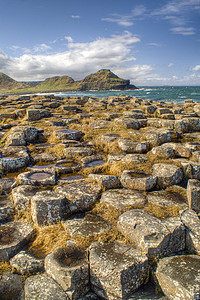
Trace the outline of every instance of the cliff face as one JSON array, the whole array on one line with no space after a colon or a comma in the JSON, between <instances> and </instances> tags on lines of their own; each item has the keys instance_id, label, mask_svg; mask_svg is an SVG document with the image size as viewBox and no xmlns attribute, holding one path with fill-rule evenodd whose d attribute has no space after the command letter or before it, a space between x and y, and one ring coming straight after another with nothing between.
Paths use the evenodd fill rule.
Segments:
<instances>
[{"instance_id":1,"label":"cliff face","mask_svg":"<svg viewBox=\"0 0 200 300\"><path fill-rule=\"evenodd\" d=\"M101 90L120 89L122 90L127 89L133 89L137 88L133 85L130 85L130 81L129 80L125 80L120 78L109 70L108 69L104 69L97 72L86 77L81 81L77 82L78 84L78 88L81 90Z\"/></svg>"},{"instance_id":2,"label":"cliff face","mask_svg":"<svg viewBox=\"0 0 200 300\"><path fill-rule=\"evenodd\" d=\"M100 91L101 90L119 90L136 89L135 85L131 85L129 80L127 80L120 78L109 70L107 69L103 69L95 73L88 75L82 80L78 81L74 81L71 77L67 76L57 76L49 78L41 82L25 82L27 83L18 82L14 80L8 76L0 72L0 92L34 92L57 91L79 91L96 90Z\"/></svg>"}]
</instances>

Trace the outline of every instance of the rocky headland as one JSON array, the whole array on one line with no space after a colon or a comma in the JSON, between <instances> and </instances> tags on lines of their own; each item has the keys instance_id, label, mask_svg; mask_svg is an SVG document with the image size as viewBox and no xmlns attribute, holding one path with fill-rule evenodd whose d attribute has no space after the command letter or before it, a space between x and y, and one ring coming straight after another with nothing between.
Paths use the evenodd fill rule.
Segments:
<instances>
[{"instance_id":1,"label":"rocky headland","mask_svg":"<svg viewBox=\"0 0 200 300\"><path fill-rule=\"evenodd\" d=\"M72 78L68 76L56 76L48 78L43 81L31 82L19 82L15 80L3 73L0 73L0 93L9 94L15 94L43 92L66 91L85 91L94 90L98 91L107 90L133 90L137 88L134 85L130 84L130 80L127 80L120 78L108 69L102 69L97 72L93 74L88 75L82 80L76 81Z\"/></svg>"},{"instance_id":2,"label":"rocky headland","mask_svg":"<svg viewBox=\"0 0 200 300\"><path fill-rule=\"evenodd\" d=\"M123 95L116 97L101 98L87 97L69 97L63 98L50 95L30 96L3 96L0 100L0 167L0 274L0 299L70 299L89 300L106 299L111 300L124 299L200 299L200 130L200 104L189 99L182 103L157 102Z\"/></svg>"}]
</instances>

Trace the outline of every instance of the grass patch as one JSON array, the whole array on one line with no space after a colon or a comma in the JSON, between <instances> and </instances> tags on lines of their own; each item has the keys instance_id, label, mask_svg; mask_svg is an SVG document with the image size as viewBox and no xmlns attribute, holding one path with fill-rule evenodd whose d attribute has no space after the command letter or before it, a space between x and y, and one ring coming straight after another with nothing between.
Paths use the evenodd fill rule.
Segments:
<instances>
[{"instance_id":1,"label":"grass patch","mask_svg":"<svg viewBox=\"0 0 200 300\"><path fill-rule=\"evenodd\" d=\"M12 268L9 262L0 262L0 275L1 275L12 269Z\"/></svg>"},{"instance_id":2,"label":"grass patch","mask_svg":"<svg viewBox=\"0 0 200 300\"><path fill-rule=\"evenodd\" d=\"M67 245L67 241L71 239L70 235L64 230L64 228L61 223L59 224L58 224L46 227L38 228L37 229L36 237L32 244L30 245L29 250L33 255L39 258L43 258L54 250L58 247L60 246L64 247Z\"/></svg>"}]
</instances>

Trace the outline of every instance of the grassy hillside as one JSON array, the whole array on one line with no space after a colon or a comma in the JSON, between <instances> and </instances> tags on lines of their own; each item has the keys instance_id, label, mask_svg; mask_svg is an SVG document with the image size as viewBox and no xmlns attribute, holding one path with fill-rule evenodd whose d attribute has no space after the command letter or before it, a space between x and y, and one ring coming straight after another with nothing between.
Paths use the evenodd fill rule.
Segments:
<instances>
[{"instance_id":1,"label":"grassy hillside","mask_svg":"<svg viewBox=\"0 0 200 300\"><path fill-rule=\"evenodd\" d=\"M51 78L47 78L47 79L41 82L20 83L12 79L6 75L2 73L4 76L9 78L11 83L8 86L8 80L2 82L0 77L0 92L9 93L29 93L40 92L63 91L76 91L99 90L106 90L117 89L122 90L129 89L133 89L137 88L133 85L130 85L130 80L125 80L120 78L109 70L107 69L102 69L96 73L89 75L80 81L74 81L71 77L67 76L56 76Z\"/></svg>"},{"instance_id":2,"label":"grassy hillside","mask_svg":"<svg viewBox=\"0 0 200 300\"><path fill-rule=\"evenodd\" d=\"M27 84L15 81L15 80L5 74L0 72L0 91L6 91L14 89L25 88L27 87Z\"/></svg>"}]
</instances>

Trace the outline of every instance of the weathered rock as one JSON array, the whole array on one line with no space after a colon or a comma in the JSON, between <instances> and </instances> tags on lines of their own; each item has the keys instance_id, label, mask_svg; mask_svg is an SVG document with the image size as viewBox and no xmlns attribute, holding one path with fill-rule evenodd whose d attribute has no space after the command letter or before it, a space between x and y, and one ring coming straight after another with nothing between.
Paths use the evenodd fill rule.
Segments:
<instances>
[{"instance_id":1,"label":"weathered rock","mask_svg":"<svg viewBox=\"0 0 200 300\"><path fill-rule=\"evenodd\" d=\"M200 181L194 179L190 179L189 181L188 179L187 190L187 198L189 206L189 208L190 208L196 211L196 212L200 212Z\"/></svg>"},{"instance_id":2,"label":"weathered rock","mask_svg":"<svg viewBox=\"0 0 200 300\"><path fill-rule=\"evenodd\" d=\"M0 179L0 194L4 194L7 195L15 185L16 184L16 180L12 178L6 177L4 177Z\"/></svg>"},{"instance_id":3,"label":"weathered rock","mask_svg":"<svg viewBox=\"0 0 200 300\"><path fill-rule=\"evenodd\" d=\"M10 218L14 213L14 208L12 203L8 197L6 196L0 196L0 222L4 221Z\"/></svg>"},{"instance_id":4,"label":"weathered rock","mask_svg":"<svg viewBox=\"0 0 200 300\"><path fill-rule=\"evenodd\" d=\"M44 163L46 162L50 162L52 163L58 160L58 156L54 154L50 153L48 153L42 152L44 153L34 154L32 156L33 163L44 162Z\"/></svg>"},{"instance_id":5,"label":"weathered rock","mask_svg":"<svg viewBox=\"0 0 200 300\"><path fill-rule=\"evenodd\" d=\"M157 176L157 184L160 189L165 188L172 185L177 184L181 182L183 178L183 174L182 169L174 165L162 163L158 163L153 165L153 171L152 175L155 176Z\"/></svg>"},{"instance_id":6,"label":"weathered rock","mask_svg":"<svg viewBox=\"0 0 200 300\"><path fill-rule=\"evenodd\" d=\"M24 151L20 151L22 152L16 153L11 157L2 157L0 160L1 168L3 172L13 172L26 167L29 164L30 158L28 153Z\"/></svg>"},{"instance_id":7,"label":"weathered rock","mask_svg":"<svg viewBox=\"0 0 200 300\"><path fill-rule=\"evenodd\" d=\"M156 272L156 276L162 289L164 293L169 299L186 300L195 299L199 299L200 293L199 287L200 267L200 257L193 255L183 255L179 256L167 257L160 260Z\"/></svg>"},{"instance_id":8,"label":"weathered rock","mask_svg":"<svg viewBox=\"0 0 200 300\"><path fill-rule=\"evenodd\" d=\"M146 142L133 142L132 140L124 139L119 139L118 141L118 145L120 149L127 153L146 153L148 148L148 143Z\"/></svg>"},{"instance_id":9,"label":"weathered rock","mask_svg":"<svg viewBox=\"0 0 200 300\"><path fill-rule=\"evenodd\" d=\"M93 181L99 183L102 187L103 188L107 190L108 189L113 189L121 187L121 184L118 176L109 175L93 174L89 174L88 178Z\"/></svg>"},{"instance_id":10,"label":"weathered rock","mask_svg":"<svg viewBox=\"0 0 200 300\"><path fill-rule=\"evenodd\" d=\"M0 276L0 296L1 300L10 300L8 299L23 300L24 298L24 294L22 278L20 275L11 273L10 271L9 271Z\"/></svg>"},{"instance_id":11,"label":"weathered rock","mask_svg":"<svg viewBox=\"0 0 200 300\"><path fill-rule=\"evenodd\" d=\"M66 216L69 211L68 203L64 195L58 194L53 191L47 190L39 192L38 192L32 197L31 202L31 213L33 221L37 226L47 226L52 225L59 222L60 221Z\"/></svg>"},{"instance_id":12,"label":"weathered rock","mask_svg":"<svg viewBox=\"0 0 200 300\"><path fill-rule=\"evenodd\" d=\"M26 211L29 207L30 209L30 203L31 199L35 194L37 192L37 188L29 185L23 185L16 187L12 189L12 199L14 203L15 209L18 210Z\"/></svg>"},{"instance_id":13,"label":"weathered rock","mask_svg":"<svg viewBox=\"0 0 200 300\"><path fill-rule=\"evenodd\" d=\"M103 233L108 231L110 228L109 224L103 219L99 216L95 215L91 213L87 213L84 217L75 217L66 221L65 224L65 229L70 233L72 237L77 235L81 235L86 237L89 236L94 236L94 235Z\"/></svg>"},{"instance_id":14,"label":"weathered rock","mask_svg":"<svg viewBox=\"0 0 200 300\"><path fill-rule=\"evenodd\" d=\"M178 216L181 209L187 208L186 199L182 196L179 193L162 190L163 191L157 191L151 192L147 194L148 205L147 206L147 210L150 211L156 216L160 218L167 217Z\"/></svg>"},{"instance_id":15,"label":"weathered rock","mask_svg":"<svg viewBox=\"0 0 200 300\"><path fill-rule=\"evenodd\" d=\"M148 159L146 155L144 154L126 154L126 155L122 157L121 161L127 163L131 162L130 163L138 164L147 162Z\"/></svg>"},{"instance_id":16,"label":"weathered rock","mask_svg":"<svg viewBox=\"0 0 200 300\"><path fill-rule=\"evenodd\" d=\"M119 161L121 161L123 157L125 157L126 154L109 154L108 156L107 163L113 163Z\"/></svg>"},{"instance_id":17,"label":"weathered rock","mask_svg":"<svg viewBox=\"0 0 200 300\"><path fill-rule=\"evenodd\" d=\"M159 146L153 147L150 153L152 153L150 154L157 157L170 158L174 158L175 156L175 151L173 147L172 148L171 143L166 143Z\"/></svg>"},{"instance_id":18,"label":"weathered rock","mask_svg":"<svg viewBox=\"0 0 200 300\"><path fill-rule=\"evenodd\" d=\"M27 112L27 118L29 121L33 121L40 120L41 118L40 110L34 109L28 109Z\"/></svg>"},{"instance_id":19,"label":"weathered rock","mask_svg":"<svg viewBox=\"0 0 200 300\"><path fill-rule=\"evenodd\" d=\"M25 295L25 300L29 300L30 299L35 300L39 299L46 300L65 300L69 299L66 294L60 286L59 284L58 284L50 277L45 273L43 273L45 274L32 276L27 278L25 282L25 288L24 286Z\"/></svg>"},{"instance_id":20,"label":"weathered rock","mask_svg":"<svg viewBox=\"0 0 200 300\"><path fill-rule=\"evenodd\" d=\"M35 274L38 272L42 272L44 269L44 261L42 260L37 259L32 256L24 251L21 251L10 260L10 262L11 266L17 270L17 272L23 275Z\"/></svg>"},{"instance_id":21,"label":"weathered rock","mask_svg":"<svg viewBox=\"0 0 200 300\"><path fill-rule=\"evenodd\" d=\"M101 140L102 143L104 144L108 144L114 141L120 137L120 135L118 134L104 134L106 135L102 135Z\"/></svg>"},{"instance_id":22,"label":"weathered rock","mask_svg":"<svg viewBox=\"0 0 200 300\"><path fill-rule=\"evenodd\" d=\"M172 132L170 130L166 129L155 129L157 130L153 130L147 131L144 135L144 136L149 143L151 147L159 146L160 145L164 143L171 142L171 136Z\"/></svg>"},{"instance_id":23,"label":"weathered rock","mask_svg":"<svg viewBox=\"0 0 200 300\"><path fill-rule=\"evenodd\" d=\"M92 155L91 156L87 156L81 159L82 163L82 165L84 168L93 167L99 166L105 163L103 159L102 160L102 156L98 156Z\"/></svg>"},{"instance_id":24,"label":"weathered rock","mask_svg":"<svg viewBox=\"0 0 200 300\"><path fill-rule=\"evenodd\" d=\"M83 182L79 182L78 186L77 184L72 182L63 186L60 186L56 187L55 192L58 194L64 195L69 202L69 209L71 213L84 211L91 209L96 202L100 196L101 191L101 187L97 186L92 185L94 184Z\"/></svg>"},{"instance_id":25,"label":"weathered rock","mask_svg":"<svg viewBox=\"0 0 200 300\"><path fill-rule=\"evenodd\" d=\"M186 210L180 212L181 220L186 228L186 248L189 252L190 253L194 253L200 255L200 220L198 216L194 211L190 209L186 209Z\"/></svg>"},{"instance_id":26,"label":"weathered rock","mask_svg":"<svg viewBox=\"0 0 200 300\"><path fill-rule=\"evenodd\" d=\"M144 207L146 203L146 199L144 195L142 193L128 189L113 189L102 193L101 199L100 201L101 203L105 203L106 205L123 212L124 211L129 208L140 208Z\"/></svg>"},{"instance_id":27,"label":"weathered rock","mask_svg":"<svg viewBox=\"0 0 200 300\"><path fill-rule=\"evenodd\" d=\"M12 222L8 222L10 223L2 224L0 226L0 261L7 261L12 257L19 251L21 250L23 246L27 243L32 236L34 232L34 230L31 225L27 224L28 223Z\"/></svg>"},{"instance_id":28,"label":"weathered rock","mask_svg":"<svg viewBox=\"0 0 200 300\"><path fill-rule=\"evenodd\" d=\"M17 182L18 180L19 184L26 185L33 185L37 186L42 185L42 186L51 185L55 185L56 181L56 175L55 171L46 171L42 170L40 171L34 171L26 172L22 173L17 176Z\"/></svg>"},{"instance_id":29,"label":"weathered rock","mask_svg":"<svg viewBox=\"0 0 200 300\"><path fill-rule=\"evenodd\" d=\"M81 165L77 162L73 160L67 160L63 159L63 160L56 161L58 162L56 163L54 168L59 175L61 174L65 174L72 173L80 171L81 167Z\"/></svg>"},{"instance_id":30,"label":"weathered rock","mask_svg":"<svg viewBox=\"0 0 200 300\"><path fill-rule=\"evenodd\" d=\"M75 130L69 129L62 129L54 131L54 134L57 138L62 139L75 140L79 141L82 137L83 135L82 131Z\"/></svg>"},{"instance_id":31,"label":"weathered rock","mask_svg":"<svg viewBox=\"0 0 200 300\"><path fill-rule=\"evenodd\" d=\"M119 119L114 119L115 124L119 126L123 127L127 129L133 129L138 130L140 128L140 124L138 120L133 118L117 118Z\"/></svg>"},{"instance_id":32,"label":"weathered rock","mask_svg":"<svg viewBox=\"0 0 200 300\"><path fill-rule=\"evenodd\" d=\"M136 249L128 245L123 244L115 242L110 244L93 243L90 248L90 275L91 287L94 292L100 297L104 299L114 300L119 299L128 299L131 293L140 287L144 282L147 276L148 272L148 261L146 256Z\"/></svg>"},{"instance_id":33,"label":"weathered rock","mask_svg":"<svg viewBox=\"0 0 200 300\"><path fill-rule=\"evenodd\" d=\"M92 155L93 151L93 149L89 147L68 147L64 149L64 150L66 154L67 155L74 158L75 157L87 156Z\"/></svg>"},{"instance_id":34,"label":"weathered rock","mask_svg":"<svg viewBox=\"0 0 200 300\"><path fill-rule=\"evenodd\" d=\"M156 184L157 180L157 176L148 175L143 172L132 170L124 170L122 174L120 180L124 188L133 189L144 191L147 191L153 189L153 188Z\"/></svg>"},{"instance_id":35,"label":"weathered rock","mask_svg":"<svg viewBox=\"0 0 200 300\"><path fill-rule=\"evenodd\" d=\"M171 218L162 222L151 214L143 210L135 209L136 210L131 210L124 213L119 217L119 220L117 225L120 232L129 238L134 244L138 248L145 253L151 258L154 257L158 257L168 255L185 249L185 230L179 218Z\"/></svg>"},{"instance_id":36,"label":"weathered rock","mask_svg":"<svg viewBox=\"0 0 200 300\"><path fill-rule=\"evenodd\" d=\"M89 290L89 271L88 256L86 251L80 248L73 243L72 243L65 247L59 247L50 254L46 256L45 261L45 269L48 275L52 277L62 288L66 293L70 299L78 299L86 294Z\"/></svg>"}]
</instances>

